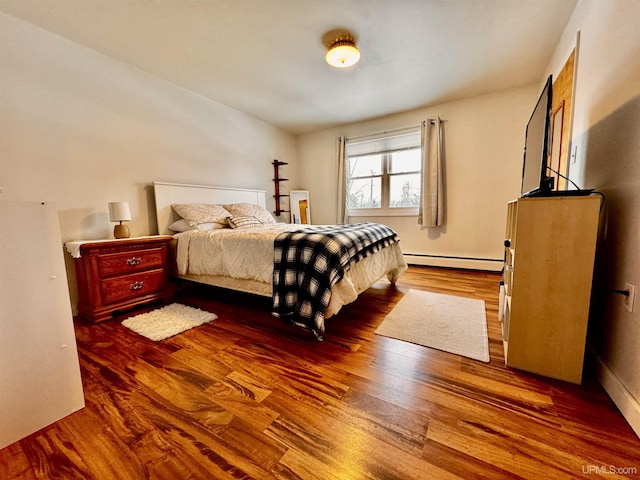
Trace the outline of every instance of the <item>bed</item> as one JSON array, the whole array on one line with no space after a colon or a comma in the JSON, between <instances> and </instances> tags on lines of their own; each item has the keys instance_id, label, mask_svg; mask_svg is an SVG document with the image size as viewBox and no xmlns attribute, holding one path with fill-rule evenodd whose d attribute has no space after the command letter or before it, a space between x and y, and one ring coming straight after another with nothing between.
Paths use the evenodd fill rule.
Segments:
<instances>
[{"instance_id":1,"label":"bed","mask_svg":"<svg viewBox=\"0 0 640 480\"><path fill-rule=\"evenodd\" d=\"M396 233L381 224L367 223L351 225L301 225L278 223L266 209L266 191L258 190L153 182L158 234L173 235L175 257L174 274L177 278L272 298L272 314L311 331L321 341L325 331L324 320L336 314L342 306L352 302L374 283L385 276L394 284L407 268ZM329 272L318 276L321 269Z\"/></svg>"}]
</instances>

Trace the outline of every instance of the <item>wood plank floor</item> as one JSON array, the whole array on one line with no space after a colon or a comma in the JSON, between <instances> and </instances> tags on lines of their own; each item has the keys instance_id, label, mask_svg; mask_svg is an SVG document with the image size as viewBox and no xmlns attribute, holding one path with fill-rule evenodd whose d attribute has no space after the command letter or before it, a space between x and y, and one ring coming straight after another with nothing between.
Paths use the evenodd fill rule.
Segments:
<instances>
[{"instance_id":1,"label":"wood plank floor","mask_svg":"<svg viewBox=\"0 0 640 480\"><path fill-rule=\"evenodd\" d=\"M77 322L76 329L86 400L86 408L0 451L0 479L340 479L493 479L640 478L640 441L590 374L580 387L505 368L497 310L498 274L411 266L395 288L382 280L327 323L326 341L317 342L303 330L285 326L269 315L269 300L192 285L181 292L179 301L218 313L217 321L161 342L151 342L123 328L117 320L95 325ZM375 328L409 288L478 298L486 301L491 360L488 364L375 335Z\"/></svg>"}]
</instances>

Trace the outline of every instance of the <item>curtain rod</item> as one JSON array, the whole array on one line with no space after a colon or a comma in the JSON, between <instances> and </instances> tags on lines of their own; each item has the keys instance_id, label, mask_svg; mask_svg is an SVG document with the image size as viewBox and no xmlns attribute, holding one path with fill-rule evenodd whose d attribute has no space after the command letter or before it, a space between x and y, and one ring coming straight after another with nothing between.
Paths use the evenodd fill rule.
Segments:
<instances>
[{"instance_id":1,"label":"curtain rod","mask_svg":"<svg viewBox=\"0 0 640 480\"><path fill-rule=\"evenodd\" d=\"M356 136L352 137L348 136L344 138L349 141L361 141L366 139L370 137L374 137L382 135L397 133L417 129L421 126L423 122L413 125L392 129L371 133L364 135ZM435 119L427 119L431 124L435 123Z\"/></svg>"}]
</instances>

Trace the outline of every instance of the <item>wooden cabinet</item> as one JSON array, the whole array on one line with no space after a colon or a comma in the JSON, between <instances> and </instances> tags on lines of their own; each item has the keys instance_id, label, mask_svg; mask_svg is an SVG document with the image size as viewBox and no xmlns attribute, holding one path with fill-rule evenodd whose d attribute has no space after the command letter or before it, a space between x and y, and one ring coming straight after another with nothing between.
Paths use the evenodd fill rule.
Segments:
<instances>
[{"instance_id":1,"label":"wooden cabinet","mask_svg":"<svg viewBox=\"0 0 640 480\"><path fill-rule=\"evenodd\" d=\"M143 304L161 300L170 301L173 296L174 290L169 282L169 246L172 236L156 236L110 241L82 242L79 247L79 256L75 261L79 295L78 312L81 317L97 322L109 319L115 314Z\"/></svg>"},{"instance_id":2,"label":"wooden cabinet","mask_svg":"<svg viewBox=\"0 0 640 480\"><path fill-rule=\"evenodd\" d=\"M599 216L600 196L521 198L508 204L505 250L503 312L501 312L506 365L519 369L575 383L581 383Z\"/></svg>"}]
</instances>

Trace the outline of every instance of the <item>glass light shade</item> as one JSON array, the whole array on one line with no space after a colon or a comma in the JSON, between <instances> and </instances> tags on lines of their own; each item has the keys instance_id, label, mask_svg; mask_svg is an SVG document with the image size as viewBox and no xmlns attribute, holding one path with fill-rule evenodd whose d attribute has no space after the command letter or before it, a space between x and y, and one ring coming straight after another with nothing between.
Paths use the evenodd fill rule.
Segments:
<instances>
[{"instance_id":1,"label":"glass light shade","mask_svg":"<svg viewBox=\"0 0 640 480\"><path fill-rule=\"evenodd\" d=\"M326 60L329 65L339 68L349 67L357 63L360 58L360 52L351 41L338 41L332 45L326 56Z\"/></svg>"}]
</instances>

